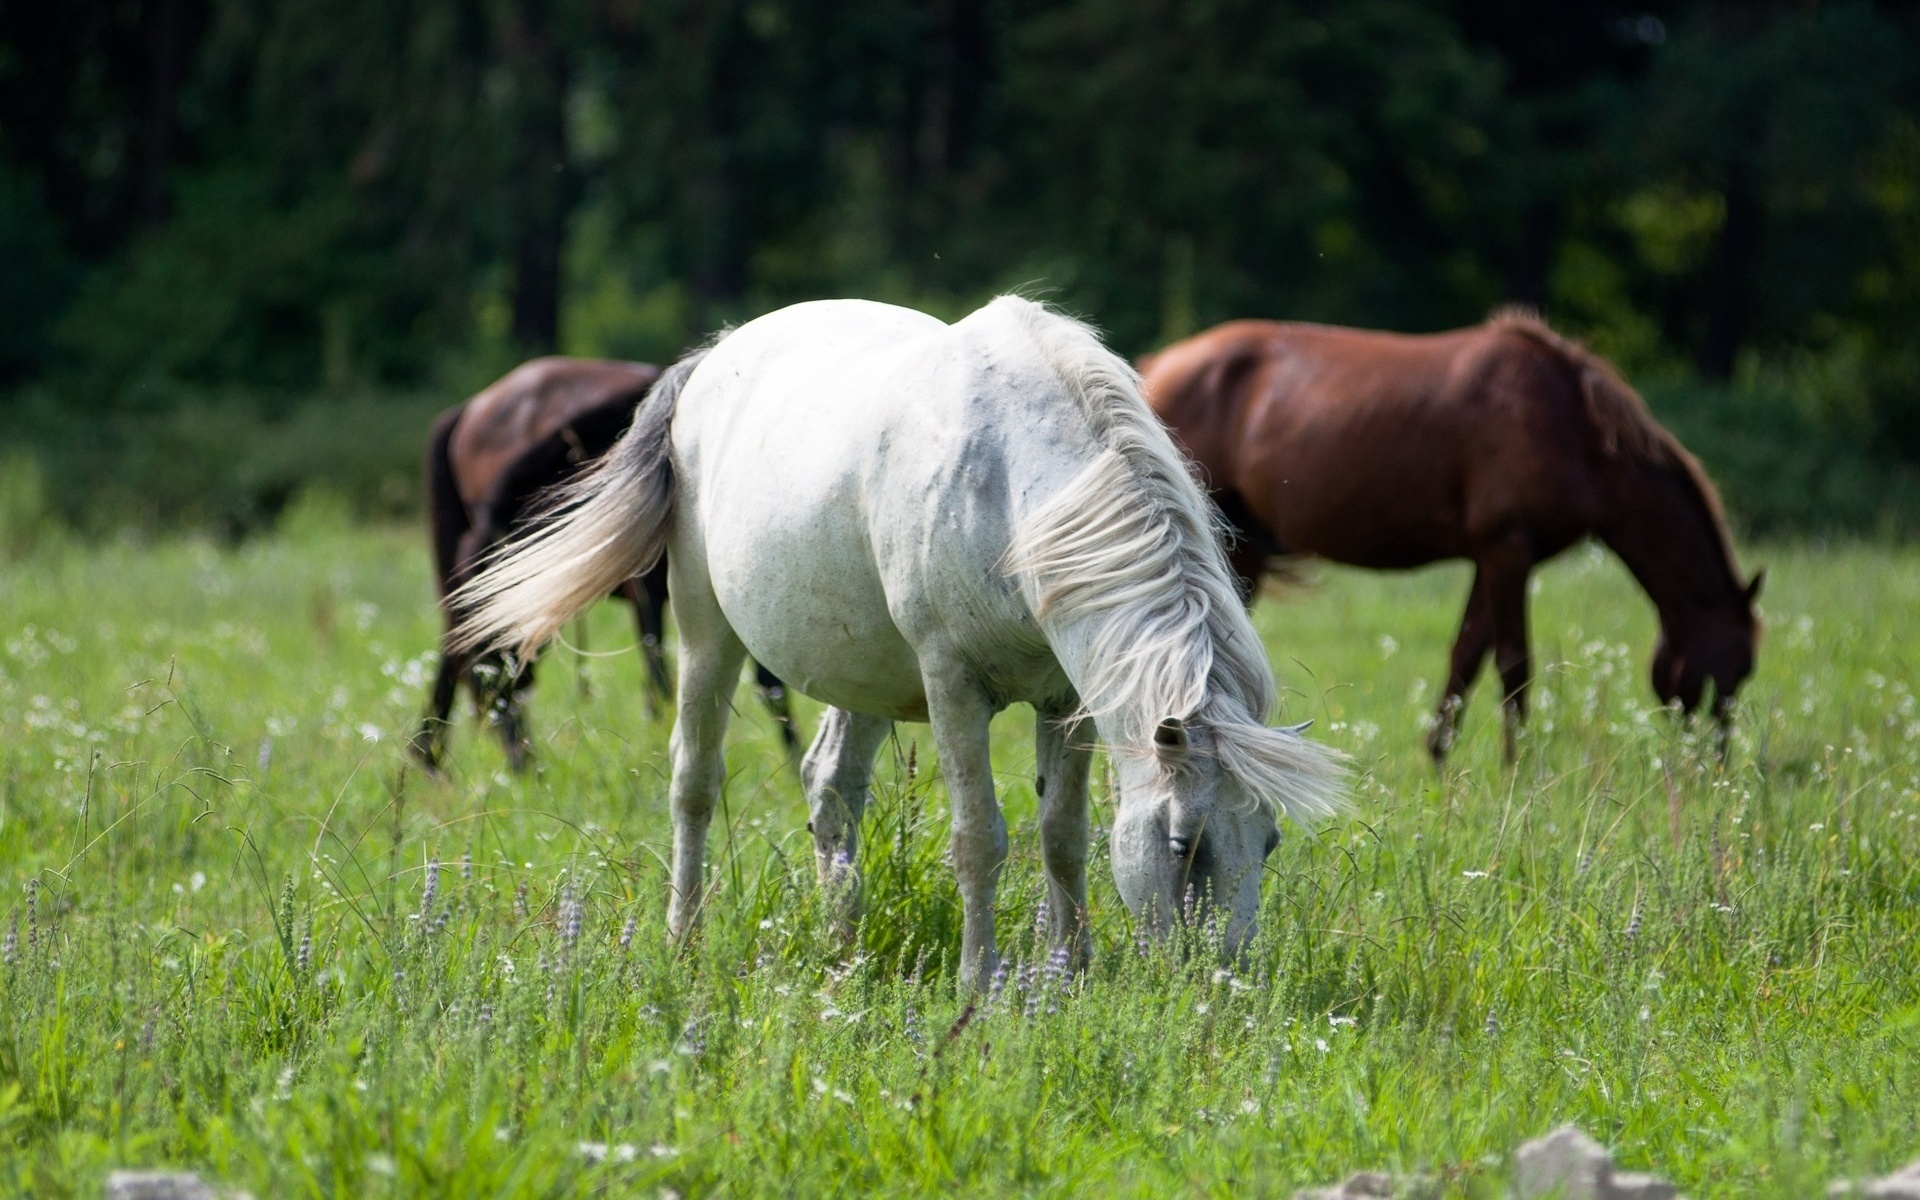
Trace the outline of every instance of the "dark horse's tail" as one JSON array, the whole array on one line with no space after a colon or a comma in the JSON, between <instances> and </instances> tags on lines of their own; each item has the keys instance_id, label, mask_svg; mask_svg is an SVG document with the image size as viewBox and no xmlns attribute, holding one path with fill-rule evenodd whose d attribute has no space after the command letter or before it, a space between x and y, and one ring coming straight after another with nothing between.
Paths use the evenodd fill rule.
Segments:
<instances>
[{"instance_id":1,"label":"dark horse's tail","mask_svg":"<svg viewBox=\"0 0 1920 1200\"><path fill-rule=\"evenodd\" d=\"M659 560L671 529L676 493L669 434L680 393L705 353L704 349L689 354L664 373L640 407L628 431L595 466L559 489L545 517L534 520L534 532L513 542L506 553L455 592L452 600L463 616L453 640L456 648L503 647L527 660L569 620Z\"/></svg>"},{"instance_id":2,"label":"dark horse's tail","mask_svg":"<svg viewBox=\"0 0 1920 1200\"><path fill-rule=\"evenodd\" d=\"M425 461L426 496L436 569L436 584L443 602L454 588L460 540L469 529L469 515L454 480L449 451L452 435L465 408L464 403L440 414L431 430Z\"/></svg>"}]
</instances>

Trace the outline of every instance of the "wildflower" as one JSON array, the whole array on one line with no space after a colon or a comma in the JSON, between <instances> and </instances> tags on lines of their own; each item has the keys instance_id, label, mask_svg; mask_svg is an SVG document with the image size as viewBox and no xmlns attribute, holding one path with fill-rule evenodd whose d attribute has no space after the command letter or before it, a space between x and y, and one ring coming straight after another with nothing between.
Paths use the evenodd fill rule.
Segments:
<instances>
[{"instance_id":1,"label":"wildflower","mask_svg":"<svg viewBox=\"0 0 1920 1200\"><path fill-rule=\"evenodd\" d=\"M635 935L637 927L637 917L630 914L626 920L619 938L619 946L623 951L629 949Z\"/></svg>"},{"instance_id":2,"label":"wildflower","mask_svg":"<svg viewBox=\"0 0 1920 1200\"><path fill-rule=\"evenodd\" d=\"M303 975L307 973L310 964L312 943L311 925L303 931L301 939L296 950L295 960L296 968L299 974Z\"/></svg>"},{"instance_id":3,"label":"wildflower","mask_svg":"<svg viewBox=\"0 0 1920 1200\"><path fill-rule=\"evenodd\" d=\"M29 879L26 888L26 903L28 934L27 944L29 956L38 951L37 905L38 879Z\"/></svg>"},{"instance_id":4,"label":"wildflower","mask_svg":"<svg viewBox=\"0 0 1920 1200\"><path fill-rule=\"evenodd\" d=\"M514 896L514 909L517 916L524 919L529 915L528 898L527 900L528 890L524 881L516 885Z\"/></svg>"},{"instance_id":5,"label":"wildflower","mask_svg":"<svg viewBox=\"0 0 1920 1200\"><path fill-rule=\"evenodd\" d=\"M1484 1033L1489 1036L1496 1035L1500 1030L1500 1026L1495 1009L1489 1007L1484 1027Z\"/></svg>"},{"instance_id":6,"label":"wildflower","mask_svg":"<svg viewBox=\"0 0 1920 1200\"><path fill-rule=\"evenodd\" d=\"M574 895L571 884L563 888L559 906L560 914L560 933L563 940L569 948L577 941L582 931L583 917L583 907Z\"/></svg>"},{"instance_id":7,"label":"wildflower","mask_svg":"<svg viewBox=\"0 0 1920 1200\"><path fill-rule=\"evenodd\" d=\"M1625 936L1626 941L1630 943L1636 939L1641 927L1642 915L1640 905L1636 903L1632 912Z\"/></svg>"},{"instance_id":8,"label":"wildflower","mask_svg":"<svg viewBox=\"0 0 1920 1200\"><path fill-rule=\"evenodd\" d=\"M431 914L437 895L439 879L439 866L437 858L430 858L426 864L423 885L423 890L420 908L420 915L423 920Z\"/></svg>"},{"instance_id":9,"label":"wildflower","mask_svg":"<svg viewBox=\"0 0 1920 1200\"><path fill-rule=\"evenodd\" d=\"M1063 981L1067 973L1069 954L1067 946L1061 945L1055 947L1050 951L1045 968L1045 973L1049 981L1056 983Z\"/></svg>"}]
</instances>

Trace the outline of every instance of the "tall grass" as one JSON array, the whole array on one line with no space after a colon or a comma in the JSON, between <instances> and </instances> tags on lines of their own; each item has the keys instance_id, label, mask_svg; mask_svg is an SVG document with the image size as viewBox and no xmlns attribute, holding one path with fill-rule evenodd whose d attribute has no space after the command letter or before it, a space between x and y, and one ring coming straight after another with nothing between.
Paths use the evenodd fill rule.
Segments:
<instances>
[{"instance_id":1,"label":"tall grass","mask_svg":"<svg viewBox=\"0 0 1920 1200\"><path fill-rule=\"evenodd\" d=\"M110 1165L185 1164L260 1196L862 1193L1275 1194L1366 1166L1437 1174L1455 1195L1497 1195L1515 1143L1568 1119L1697 1196L1791 1196L1920 1155L1920 917L1920 732L1910 648L1920 630L1920 553L1768 546L1767 638L1728 766L1653 706L1643 678L1652 617L1621 570L1586 550L1547 571L1534 602L1540 686L1519 766L1504 769L1489 695L1473 704L1456 762L1436 777L1420 738L1467 582L1455 568L1394 577L1338 572L1261 604L1257 619L1291 695L1287 713L1353 754L1362 768L1350 819L1289 834L1270 863L1259 946L1242 965L1137 947L1096 837L1094 968L1078 981L1050 969L1034 929L1041 897L1028 713L995 723L996 767L1015 847L1000 888L1008 971L990 999L955 994L958 909L945 857L946 801L925 727L902 726L882 757L863 842L869 910L855 951L843 952L815 903L803 801L760 707L738 705L703 934L683 952L665 939L665 726L642 719L637 656L550 655L533 701L540 768L518 779L468 716L445 783L412 773L399 749L421 706L437 628L421 540L412 530L354 530L319 508L236 550L187 539L149 547L28 545L0 576L0 1194L93 1195ZM609 605L568 639L598 655L631 647L630 620ZM1096 823L1112 819L1106 771L1096 766Z\"/></svg>"}]
</instances>

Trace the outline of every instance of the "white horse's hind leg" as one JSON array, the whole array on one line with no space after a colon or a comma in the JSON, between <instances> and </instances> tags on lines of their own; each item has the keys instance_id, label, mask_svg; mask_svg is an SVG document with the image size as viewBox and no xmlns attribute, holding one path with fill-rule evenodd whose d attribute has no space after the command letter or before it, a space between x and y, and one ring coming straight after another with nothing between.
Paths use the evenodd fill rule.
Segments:
<instances>
[{"instance_id":1,"label":"white horse's hind leg","mask_svg":"<svg viewBox=\"0 0 1920 1200\"><path fill-rule=\"evenodd\" d=\"M858 829L868 796L873 757L892 729L891 720L829 707L801 768L810 810L809 827L813 835L819 881L844 938L851 939L860 912L861 882L856 860Z\"/></svg>"},{"instance_id":2,"label":"white horse's hind leg","mask_svg":"<svg viewBox=\"0 0 1920 1200\"><path fill-rule=\"evenodd\" d=\"M1091 958L1091 940L1087 917L1086 871L1089 841L1089 776L1091 760L1091 722L1071 722L1060 715L1036 710L1036 749L1042 853L1049 884L1050 946L1066 949L1071 967L1081 970Z\"/></svg>"},{"instance_id":3,"label":"white horse's hind leg","mask_svg":"<svg viewBox=\"0 0 1920 1200\"><path fill-rule=\"evenodd\" d=\"M974 991L985 991L998 964L994 923L994 899L999 869L1008 852L1007 829L995 796L990 756L989 729L992 707L984 691L960 667L930 661L923 650L922 663L930 720L952 809L952 857L963 908L962 985Z\"/></svg>"},{"instance_id":4,"label":"white horse's hind leg","mask_svg":"<svg viewBox=\"0 0 1920 1200\"><path fill-rule=\"evenodd\" d=\"M720 611L702 571L674 571L672 586L674 616L681 635L681 659L677 693L677 716L670 742L672 770L669 794L674 829L671 889L668 916L669 931L676 940L684 940L694 925L704 895L704 847L713 810L725 773L723 738L746 651ZM698 576L683 582L682 574Z\"/></svg>"}]
</instances>

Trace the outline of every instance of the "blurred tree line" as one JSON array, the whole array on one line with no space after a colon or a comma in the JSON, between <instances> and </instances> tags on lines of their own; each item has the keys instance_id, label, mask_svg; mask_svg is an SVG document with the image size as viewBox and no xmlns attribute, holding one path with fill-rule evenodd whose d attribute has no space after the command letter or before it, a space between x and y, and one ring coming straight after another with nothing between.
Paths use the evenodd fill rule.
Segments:
<instances>
[{"instance_id":1,"label":"blurred tree line","mask_svg":"<svg viewBox=\"0 0 1920 1200\"><path fill-rule=\"evenodd\" d=\"M406 504L417 420L527 354L554 351L665 360L713 326L809 296L864 295L957 315L997 290L1021 286L1094 320L1131 354L1234 316L1272 316L1420 330L1472 323L1501 302L1529 302L1621 363L1723 480L1737 512L1758 529L1883 524L1920 510L1908 477L1920 459L1920 15L1911 4L1427 0L343 0L0 0L0 417L76 512L103 489L148 493L147 513L222 511L243 523L275 508L330 460L332 485Z\"/></svg>"}]
</instances>

